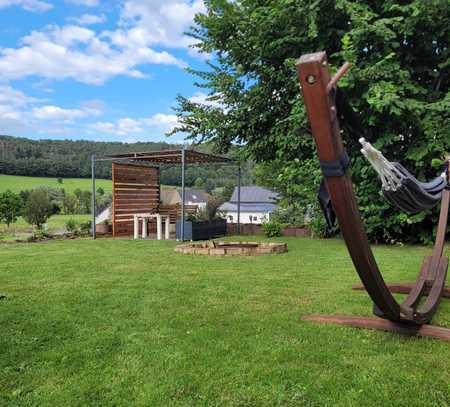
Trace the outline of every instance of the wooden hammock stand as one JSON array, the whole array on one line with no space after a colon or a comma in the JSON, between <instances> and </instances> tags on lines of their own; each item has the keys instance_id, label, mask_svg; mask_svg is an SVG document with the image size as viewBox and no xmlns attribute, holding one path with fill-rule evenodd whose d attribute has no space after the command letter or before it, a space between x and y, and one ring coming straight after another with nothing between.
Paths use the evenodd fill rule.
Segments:
<instances>
[{"instance_id":1,"label":"wooden hammock stand","mask_svg":"<svg viewBox=\"0 0 450 407\"><path fill-rule=\"evenodd\" d=\"M325 51L301 56L297 63L298 76L319 158L326 183L341 231L354 265L363 285L353 288L366 290L373 302L373 312L378 317L318 316L307 316L300 319L312 321L345 325L356 327L389 331L409 335L427 336L450 341L450 329L429 325L442 297L450 297L450 290L445 288L445 284L448 267L448 257L443 256L450 200L450 190L444 189L442 196L440 214L436 241L432 255L424 258L422 266L415 283L403 284L386 284L379 270L371 249L360 215L350 176L347 170L349 162L343 146L335 102L335 86L351 65L347 63L331 78ZM397 302L391 293L405 293L407 298L401 303Z\"/></svg>"}]
</instances>

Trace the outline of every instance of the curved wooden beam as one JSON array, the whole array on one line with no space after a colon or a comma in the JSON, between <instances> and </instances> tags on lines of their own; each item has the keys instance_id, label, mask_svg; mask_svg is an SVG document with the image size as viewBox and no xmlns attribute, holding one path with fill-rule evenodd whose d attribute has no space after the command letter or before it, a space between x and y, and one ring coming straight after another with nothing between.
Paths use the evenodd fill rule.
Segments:
<instances>
[{"instance_id":1,"label":"curved wooden beam","mask_svg":"<svg viewBox=\"0 0 450 407\"><path fill-rule=\"evenodd\" d=\"M370 247L359 213L350 175L347 172L344 176L325 176L326 185L346 244L355 267L368 293L376 305L386 317L392 320L401 320L400 306L388 290L381 275ZM314 138L316 143L319 160L328 162L339 161L344 151L340 131L334 99L327 90L330 79L327 60L325 52L303 55L297 63L297 69L305 104Z\"/></svg>"},{"instance_id":2,"label":"curved wooden beam","mask_svg":"<svg viewBox=\"0 0 450 407\"><path fill-rule=\"evenodd\" d=\"M383 319L370 317L338 316L339 315L333 316L312 315L308 316L303 316L299 319L306 321L310 321L322 323L348 326L358 328L370 329L390 332L407 336L417 336L434 338L446 341L450 341L450 329L443 327L428 325L419 325L402 322L394 322Z\"/></svg>"}]
</instances>

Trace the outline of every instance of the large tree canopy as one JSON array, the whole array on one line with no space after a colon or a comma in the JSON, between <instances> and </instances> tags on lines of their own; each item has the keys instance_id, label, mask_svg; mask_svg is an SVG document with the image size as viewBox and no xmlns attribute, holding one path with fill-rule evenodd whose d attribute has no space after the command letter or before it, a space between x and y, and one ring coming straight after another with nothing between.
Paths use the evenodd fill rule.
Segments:
<instances>
[{"instance_id":1,"label":"large tree canopy","mask_svg":"<svg viewBox=\"0 0 450 407\"><path fill-rule=\"evenodd\" d=\"M316 191L319 175L314 148L295 72L295 60L303 54L323 50L327 51L333 70L347 60L355 65L340 84L346 99L355 111L359 112L375 146L383 150L389 159L401 162L420 178L429 178L435 175L442 160L450 150L450 121L449 64L450 11L448 0L378 1L323 0L319 1L285 0L206 0L206 13L196 15L196 24L191 33L198 41L197 49L212 55L209 72L192 72L200 78L198 85L210 91L209 104L197 104L180 95L177 111L181 123L177 131L184 131L197 141L212 141L224 151L234 143L245 144L247 154L257 162L262 162L267 176L261 177L285 194L287 200L303 202L311 200ZM379 183L374 173L362 159L356 141L357 135L347 131L343 136L352 159L353 173L360 206L372 240L426 240L431 238L436 212L407 216L390 207L379 194Z\"/></svg>"}]
</instances>

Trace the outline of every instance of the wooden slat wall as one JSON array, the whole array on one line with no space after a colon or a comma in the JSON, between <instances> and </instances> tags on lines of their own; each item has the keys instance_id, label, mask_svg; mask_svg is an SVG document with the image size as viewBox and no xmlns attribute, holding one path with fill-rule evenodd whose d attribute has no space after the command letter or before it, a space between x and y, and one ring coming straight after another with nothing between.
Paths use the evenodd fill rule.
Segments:
<instances>
[{"instance_id":1,"label":"wooden slat wall","mask_svg":"<svg viewBox=\"0 0 450 407\"><path fill-rule=\"evenodd\" d=\"M134 222L133 213L156 212L158 209L160 201L160 176L158 168L126 164L112 163L113 196L112 212L113 226L113 236L128 236L133 234Z\"/></svg>"},{"instance_id":2,"label":"wooden slat wall","mask_svg":"<svg viewBox=\"0 0 450 407\"><path fill-rule=\"evenodd\" d=\"M163 205L162 203L159 207L159 213L162 215L169 215L170 217L170 223L176 223L176 220L181 217L181 204ZM197 211L198 207L197 205L185 205L185 214L194 213Z\"/></svg>"}]
</instances>

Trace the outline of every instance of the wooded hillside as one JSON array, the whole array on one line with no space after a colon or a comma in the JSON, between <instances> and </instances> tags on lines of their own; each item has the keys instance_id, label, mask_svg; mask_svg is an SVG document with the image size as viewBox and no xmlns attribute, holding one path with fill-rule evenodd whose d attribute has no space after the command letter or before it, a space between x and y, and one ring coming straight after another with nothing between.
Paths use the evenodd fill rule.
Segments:
<instances>
[{"instance_id":1,"label":"wooded hillside","mask_svg":"<svg viewBox=\"0 0 450 407\"><path fill-rule=\"evenodd\" d=\"M61 140L33 140L0 135L0 174L48 177L75 178L87 178L91 176L91 154L101 155L119 153L146 151L180 148L180 145L161 142L142 142L130 144L115 142L104 142ZM210 190L236 182L236 169L232 166L222 166L204 165L202 166L189 166L186 172L186 185ZM176 167L165 167L161 173L161 183L169 185L180 185L180 169ZM111 177L111 165L107 162L97 164L96 177L106 179ZM251 182L249 167L243 174L243 182ZM208 147L201 147L201 151L208 151Z\"/></svg>"}]
</instances>

